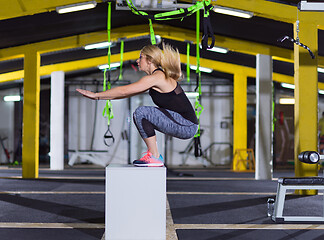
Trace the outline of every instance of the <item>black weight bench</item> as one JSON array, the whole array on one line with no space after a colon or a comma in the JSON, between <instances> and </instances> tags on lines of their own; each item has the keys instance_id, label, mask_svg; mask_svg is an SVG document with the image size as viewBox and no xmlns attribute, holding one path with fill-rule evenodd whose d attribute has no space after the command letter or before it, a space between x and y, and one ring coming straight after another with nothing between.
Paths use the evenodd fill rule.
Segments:
<instances>
[{"instance_id":1,"label":"black weight bench","mask_svg":"<svg viewBox=\"0 0 324 240\"><path fill-rule=\"evenodd\" d=\"M274 222L280 223L287 222L324 222L324 196L323 199L323 203L322 216L283 216L283 212L285 200L286 192L288 190L324 190L324 178L320 177L299 177L297 178L279 178L278 181L276 200L274 203L273 199L268 199L268 208L270 207L271 209L269 212L269 208L268 212Z\"/></svg>"}]
</instances>

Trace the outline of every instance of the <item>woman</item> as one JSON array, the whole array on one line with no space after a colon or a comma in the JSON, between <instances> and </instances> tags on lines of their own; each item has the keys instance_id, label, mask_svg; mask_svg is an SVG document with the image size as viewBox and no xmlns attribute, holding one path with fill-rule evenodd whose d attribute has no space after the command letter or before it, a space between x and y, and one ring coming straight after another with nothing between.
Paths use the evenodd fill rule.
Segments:
<instances>
[{"instance_id":1,"label":"woman","mask_svg":"<svg viewBox=\"0 0 324 240\"><path fill-rule=\"evenodd\" d=\"M128 85L116 87L103 92L95 93L87 90L77 89L81 94L89 98L97 100L108 100L126 98L142 93L148 90L153 102L159 107L147 106L142 106L137 108L133 114L133 118L136 126L148 149L145 156L140 159L133 162L134 166L155 167L159 167L164 165L163 158L159 153L156 140L155 129L166 134L182 139L188 139L194 136L198 128L198 121L192 106L178 82L181 76L181 65L179 52L168 45L163 44L163 51L155 45L149 45L144 47L141 51L139 59L136 61L140 71L144 71L147 75L136 82Z\"/></svg>"}]
</instances>

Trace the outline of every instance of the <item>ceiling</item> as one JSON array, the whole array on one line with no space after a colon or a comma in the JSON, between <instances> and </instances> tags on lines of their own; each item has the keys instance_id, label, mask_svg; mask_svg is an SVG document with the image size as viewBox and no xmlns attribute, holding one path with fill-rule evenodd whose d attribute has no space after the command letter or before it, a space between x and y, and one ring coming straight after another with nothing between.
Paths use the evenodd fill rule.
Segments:
<instances>
[{"instance_id":1,"label":"ceiling","mask_svg":"<svg viewBox=\"0 0 324 240\"><path fill-rule=\"evenodd\" d=\"M3 7L0 11L0 50L45 41L83 34L101 31L106 31L107 25L107 3L99 0L95 9L60 15L54 10L55 3L63 5L62 2L82 2L75 0L66 1L60 0L49 1L54 5L46 8L41 6L35 8L23 4L28 1L18 0L12 0L9 5L13 8L6 11L6 5L4 0L0 0ZM281 43L277 40L285 35L293 36L293 24L258 16L255 16L250 19L238 18L220 14L211 13L211 22L215 35L236 39L242 41L249 41L251 44L258 43L285 49L293 50L293 44L288 41ZM41 64L45 65L98 56L105 56L108 50L98 50L86 51L81 48L77 48L58 52L53 52L42 55ZM227 54L218 54L202 50L201 57L217 61L229 63L244 66L255 67L255 55L252 55L231 51ZM116 10L113 3L112 18L112 32L118 28L126 26L130 28L140 25L147 26L147 33L149 30L147 20L134 14L130 11ZM174 20L155 23L194 32L196 27L194 15L181 20ZM0 61L0 74L12 71L23 69L23 59L12 59L14 60ZM278 61L274 61L274 72L280 73L292 76L294 72L293 63ZM130 41L125 42L125 52L139 50L145 45L149 43L149 37L138 40ZM319 29L318 36L318 56L324 56L324 32ZM182 41L171 39L164 39L179 49L180 53L186 54L186 43ZM285 1L270 1L282 5L289 5L296 8L298 1L294 0ZM223 73L214 71L213 75L221 77L232 77ZM111 50L113 54L119 52L119 44ZM191 47L191 55L195 57L195 48ZM324 82L324 77L319 73L319 81ZM38 3L43 1L35 0L31 0L30 2ZM94 69L89 69L89 74L93 74ZM84 76L88 71L83 71L80 73ZM16 4L17 9L13 9ZM259 2L262 0L255 0Z\"/></svg>"}]
</instances>

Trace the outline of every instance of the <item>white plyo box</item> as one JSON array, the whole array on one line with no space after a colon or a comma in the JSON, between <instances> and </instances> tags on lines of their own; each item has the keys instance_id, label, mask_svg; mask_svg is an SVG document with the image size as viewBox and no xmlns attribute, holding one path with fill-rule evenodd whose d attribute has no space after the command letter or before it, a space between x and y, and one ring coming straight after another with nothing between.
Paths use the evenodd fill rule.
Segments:
<instances>
[{"instance_id":1,"label":"white plyo box","mask_svg":"<svg viewBox=\"0 0 324 240\"><path fill-rule=\"evenodd\" d=\"M132 165L122 164L111 164L106 167L106 180L105 232L106 240L166 240L166 167L136 167Z\"/></svg>"}]
</instances>

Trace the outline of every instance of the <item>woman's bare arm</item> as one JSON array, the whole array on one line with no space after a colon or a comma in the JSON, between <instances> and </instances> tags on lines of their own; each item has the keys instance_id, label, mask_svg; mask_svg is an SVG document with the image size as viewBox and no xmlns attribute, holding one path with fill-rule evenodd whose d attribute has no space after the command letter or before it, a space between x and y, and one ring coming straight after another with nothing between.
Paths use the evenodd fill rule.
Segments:
<instances>
[{"instance_id":1,"label":"woman's bare arm","mask_svg":"<svg viewBox=\"0 0 324 240\"><path fill-rule=\"evenodd\" d=\"M144 92L152 87L154 87L157 80L155 75L150 75L150 76L146 76L142 78L138 81L134 83L123 86L119 86L105 91L96 93L86 90L80 89L76 89L76 92L77 91L82 94L82 95L91 99L97 100L101 99L102 100L107 100L118 99L127 98L143 92Z\"/></svg>"}]
</instances>

